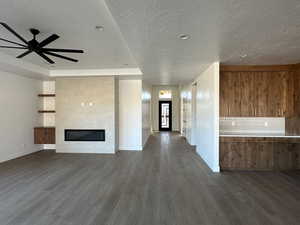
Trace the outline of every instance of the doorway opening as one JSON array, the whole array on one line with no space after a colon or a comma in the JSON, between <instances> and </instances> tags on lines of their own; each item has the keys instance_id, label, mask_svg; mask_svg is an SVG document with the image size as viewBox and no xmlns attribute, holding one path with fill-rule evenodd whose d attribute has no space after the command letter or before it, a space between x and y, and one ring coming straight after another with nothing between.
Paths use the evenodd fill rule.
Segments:
<instances>
[{"instance_id":1,"label":"doorway opening","mask_svg":"<svg viewBox=\"0 0 300 225\"><path fill-rule=\"evenodd\" d=\"M162 131L172 131L172 101L159 101L159 130Z\"/></svg>"}]
</instances>

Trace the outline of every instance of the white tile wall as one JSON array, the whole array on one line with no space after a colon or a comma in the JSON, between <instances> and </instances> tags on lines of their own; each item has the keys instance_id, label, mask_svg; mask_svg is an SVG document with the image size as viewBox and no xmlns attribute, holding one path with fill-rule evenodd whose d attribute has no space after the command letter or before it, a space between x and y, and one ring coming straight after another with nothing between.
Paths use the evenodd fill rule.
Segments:
<instances>
[{"instance_id":1,"label":"white tile wall","mask_svg":"<svg viewBox=\"0 0 300 225\"><path fill-rule=\"evenodd\" d=\"M285 133L285 118L283 117L278 118L272 117L221 117L220 120L220 132L221 134L232 133L266 133L270 134L275 133Z\"/></svg>"}]
</instances>

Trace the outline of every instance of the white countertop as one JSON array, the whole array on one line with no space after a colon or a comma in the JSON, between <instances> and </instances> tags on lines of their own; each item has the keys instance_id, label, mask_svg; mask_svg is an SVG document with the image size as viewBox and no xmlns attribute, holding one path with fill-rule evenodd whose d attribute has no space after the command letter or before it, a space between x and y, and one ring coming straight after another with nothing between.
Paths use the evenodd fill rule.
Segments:
<instances>
[{"instance_id":1,"label":"white countertop","mask_svg":"<svg viewBox=\"0 0 300 225\"><path fill-rule=\"evenodd\" d=\"M262 137L279 138L300 138L300 136L298 135L293 135L282 133L244 133L226 132L220 132L220 137Z\"/></svg>"}]
</instances>

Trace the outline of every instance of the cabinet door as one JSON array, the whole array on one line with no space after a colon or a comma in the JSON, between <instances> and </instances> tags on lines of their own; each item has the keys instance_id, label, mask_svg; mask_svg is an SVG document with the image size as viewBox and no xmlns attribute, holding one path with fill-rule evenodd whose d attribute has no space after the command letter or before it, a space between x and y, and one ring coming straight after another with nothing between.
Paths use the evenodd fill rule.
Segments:
<instances>
[{"instance_id":1,"label":"cabinet door","mask_svg":"<svg viewBox=\"0 0 300 225\"><path fill-rule=\"evenodd\" d=\"M255 77L255 85L254 83L256 94L255 92L256 96L255 117L262 117L271 116L273 115L269 114L269 107L271 107L273 106L269 104L269 87L271 83L271 74L267 72L258 72L254 75Z\"/></svg>"},{"instance_id":2,"label":"cabinet door","mask_svg":"<svg viewBox=\"0 0 300 225\"><path fill-rule=\"evenodd\" d=\"M297 95L299 99L300 94L296 94L296 92L298 90L299 93L300 83L299 84L297 89L294 88L297 86L297 82L295 78L295 71L290 71L287 75L287 85L286 104L286 108L285 117L290 118L295 116L296 114L295 105L296 101L295 101L297 97L296 98ZM300 79L298 80L300 81Z\"/></svg>"},{"instance_id":3,"label":"cabinet door","mask_svg":"<svg viewBox=\"0 0 300 225\"><path fill-rule=\"evenodd\" d=\"M239 73L226 72L222 72L220 78L220 116L223 117L229 117L240 116L240 89L239 85L240 85Z\"/></svg>"},{"instance_id":4,"label":"cabinet door","mask_svg":"<svg viewBox=\"0 0 300 225\"><path fill-rule=\"evenodd\" d=\"M245 72L241 74L240 75L240 91L241 91L240 95L240 99L241 111L240 116L245 117L251 117L255 116L256 112L256 90L257 88L255 84L255 73L249 72Z\"/></svg>"},{"instance_id":5,"label":"cabinet door","mask_svg":"<svg viewBox=\"0 0 300 225\"><path fill-rule=\"evenodd\" d=\"M44 144L45 140L43 139L45 139L44 130L43 128L34 128L34 144Z\"/></svg>"},{"instance_id":6,"label":"cabinet door","mask_svg":"<svg viewBox=\"0 0 300 225\"><path fill-rule=\"evenodd\" d=\"M230 78L230 85L228 88L230 92L230 96L231 98L229 106L229 115L232 117L239 117L242 115L241 111L242 93L241 93L242 91L240 87L241 85L241 78L242 74L240 73L233 73Z\"/></svg>"},{"instance_id":7,"label":"cabinet door","mask_svg":"<svg viewBox=\"0 0 300 225\"><path fill-rule=\"evenodd\" d=\"M229 74L225 72L222 72L220 75L220 117L228 117L229 115L229 107L228 100L229 96L228 92L229 82Z\"/></svg>"},{"instance_id":8,"label":"cabinet door","mask_svg":"<svg viewBox=\"0 0 300 225\"><path fill-rule=\"evenodd\" d=\"M298 155L299 151L297 149L299 146L299 144L295 143L276 143L274 146L274 169L277 170L281 171L288 170L293 170L298 169Z\"/></svg>"},{"instance_id":9,"label":"cabinet door","mask_svg":"<svg viewBox=\"0 0 300 225\"><path fill-rule=\"evenodd\" d=\"M34 128L34 143L37 144L55 144L55 128Z\"/></svg>"},{"instance_id":10,"label":"cabinet door","mask_svg":"<svg viewBox=\"0 0 300 225\"><path fill-rule=\"evenodd\" d=\"M288 85L287 84L287 80L288 72L273 72L269 74L271 74L271 78L269 86L268 102L269 100L268 111L267 116L278 117L283 117L286 115L287 101L287 89Z\"/></svg>"},{"instance_id":11,"label":"cabinet door","mask_svg":"<svg viewBox=\"0 0 300 225\"><path fill-rule=\"evenodd\" d=\"M294 72L293 76L294 80L293 79L294 83L294 96L293 94L294 98L294 116L296 117L300 117L300 69L298 69L298 70Z\"/></svg>"},{"instance_id":12,"label":"cabinet door","mask_svg":"<svg viewBox=\"0 0 300 225\"><path fill-rule=\"evenodd\" d=\"M45 134L47 138L46 137L46 141L47 143L45 144L55 144L55 128L46 128L45 130L46 134Z\"/></svg>"}]
</instances>

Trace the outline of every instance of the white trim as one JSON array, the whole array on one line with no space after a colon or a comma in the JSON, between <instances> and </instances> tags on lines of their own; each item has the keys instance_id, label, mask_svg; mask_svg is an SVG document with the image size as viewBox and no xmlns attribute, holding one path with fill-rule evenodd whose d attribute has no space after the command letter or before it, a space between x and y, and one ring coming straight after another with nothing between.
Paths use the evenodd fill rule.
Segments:
<instances>
[{"instance_id":1,"label":"white trim","mask_svg":"<svg viewBox=\"0 0 300 225\"><path fill-rule=\"evenodd\" d=\"M26 61L22 59L17 59L14 57L0 52L0 70L36 79L48 80L54 77L65 77L88 76L126 76L130 77L143 75L142 71L138 67L134 68L117 68L95 69L74 69L50 70L46 68L42 67ZM139 76L134 78L140 78Z\"/></svg>"},{"instance_id":2,"label":"white trim","mask_svg":"<svg viewBox=\"0 0 300 225\"><path fill-rule=\"evenodd\" d=\"M219 62L216 62L213 64L214 66L215 80L214 86L215 84L215 91L216 91L215 95L216 95L214 104L215 106L215 148L215 159L212 171L218 173L220 172L219 157L219 142L220 130L219 132L220 124L220 117L219 112L220 98L219 100L220 92L220 81Z\"/></svg>"},{"instance_id":3,"label":"white trim","mask_svg":"<svg viewBox=\"0 0 300 225\"><path fill-rule=\"evenodd\" d=\"M148 136L144 143L143 142L142 150L143 150L147 143L151 135L152 134L148 135Z\"/></svg>"},{"instance_id":4,"label":"white trim","mask_svg":"<svg viewBox=\"0 0 300 225\"><path fill-rule=\"evenodd\" d=\"M89 148L91 149L83 149L85 150L78 148L65 148L67 149L59 150L56 149L56 153L60 153L77 154L114 154L117 152L115 151L109 151L111 150L105 151L100 151L97 149Z\"/></svg>"},{"instance_id":5,"label":"white trim","mask_svg":"<svg viewBox=\"0 0 300 225\"><path fill-rule=\"evenodd\" d=\"M212 171L215 173L220 173L220 167L218 166L214 166L216 167L212 168Z\"/></svg>"},{"instance_id":6,"label":"white trim","mask_svg":"<svg viewBox=\"0 0 300 225\"><path fill-rule=\"evenodd\" d=\"M67 70L50 70L49 75L50 73L50 77L64 77L73 76L71 77L78 76L122 76L127 75L125 76L139 75L143 75L140 69L138 68L121 68L117 69L87 69Z\"/></svg>"}]
</instances>

